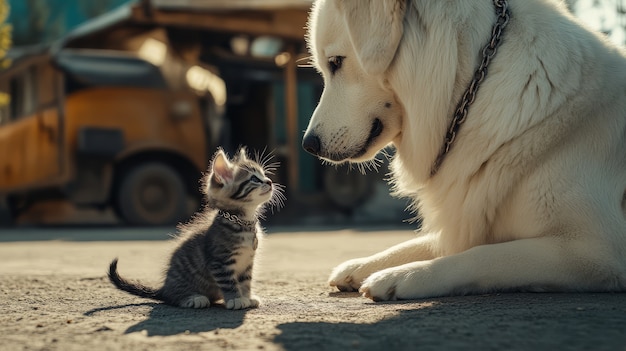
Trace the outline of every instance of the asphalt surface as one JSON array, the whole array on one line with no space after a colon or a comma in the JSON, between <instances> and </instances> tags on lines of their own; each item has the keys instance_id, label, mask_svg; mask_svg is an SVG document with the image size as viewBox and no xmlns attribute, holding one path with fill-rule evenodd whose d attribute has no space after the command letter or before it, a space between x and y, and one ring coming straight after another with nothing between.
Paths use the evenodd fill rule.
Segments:
<instances>
[{"instance_id":1,"label":"asphalt surface","mask_svg":"<svg viewBox=\"0 0 626 351\"><path fill-rule=\"evenodd\" d=\"M119 269L122 275L156 285L172 244L168 239L172 228L136 229L87 227L71 228L0 230L0 350L387 350L626 350L626 294L523 294L517 293L438 298L388 303L375 303L354 293L340 293L327 286L326 280L332 267L348 259L367 255L412 237L411 230L312 230L305 228L270 228L259 257L259 266L255 273L254 289L263 301L259 309L232 312L217 305L200 311L172 307L132 296L114 289L105 277L106 266L115 257L119 257Z\"/></svg>"}]
</instances>

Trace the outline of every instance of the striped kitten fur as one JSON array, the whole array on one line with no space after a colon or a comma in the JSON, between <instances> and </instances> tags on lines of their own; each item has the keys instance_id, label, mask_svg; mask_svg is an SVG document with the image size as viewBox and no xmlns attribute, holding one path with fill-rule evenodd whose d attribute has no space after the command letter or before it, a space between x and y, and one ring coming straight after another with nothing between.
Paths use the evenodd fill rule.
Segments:
<instances>
[{"instance_id":1,"label":"striped kitten fur","mask_svg":"<svg viewBox=\"0 0 626 351\"><path fill-rule=\"evenodd\" d=\"M180 243L171 256L162 287L155 289L136 282L131 282L119 276L117 272L117 257L110 265L108 275L111 282L119 289L138 296L162 301L171 305L189 308L205 308L222 299L227 309L241 309L259 307L259 299L251 293L251 282L255 252L263 233L258 221L262 210L266 205L281 206L284 199L280 186L274 183L265 175L275 170L276 164L268 164L271 158L257 155L256 160L249 159L244 148L240 148L231 161L221 148L214 156L208 176L204 180L203 188L207 201L207 207L201 212L196 214L190 222L178 227Z\"/></svg>"}]
</instances>

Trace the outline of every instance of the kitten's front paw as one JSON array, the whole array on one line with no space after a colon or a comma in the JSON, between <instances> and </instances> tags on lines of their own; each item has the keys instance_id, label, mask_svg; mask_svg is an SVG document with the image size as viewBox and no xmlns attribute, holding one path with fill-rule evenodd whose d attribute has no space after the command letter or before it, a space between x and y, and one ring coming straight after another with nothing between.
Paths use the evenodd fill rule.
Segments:
<instances>
[{"instance_id":1,"label":"kitten's front paw","mask_svg":"<svg viewBox=\"0 0 626 351\"><path fill-rule=\"evenodd\" d=\"M250 308L256 308L260 306L261 302L260 298L254 295L253 294L250 298Z\"/></svg>"},{"instance_id":2,"label":"kitten's front paw","mask_svg":"<svg viewBox=\"0 0 626 351\"><path fill-rule=\"evenodd\" d=\"M181 303L181 307L188 308L205 308L210 306L210 302L208 298L206 296L202 295L192 295Z\"/></svg>"},{"instance_id":3,"label":"kitten's front paw","mask_svg":"<svg viewBox=\"0 0 626 351\"><path fill-rule=\"evenodd\" d=\"M364 279L371 274L371 269L368 269L368 258L357 258L346 261L334 268L329 278L329 285L337 287L341 291L357 291L360 287Z\"/></svg>"},{"instance_id":4,"label":"kitten's front paw","mask_svg":"<svg viewBox=\"0 0 626 351\"><path fill-rule=\"evenodd\" d=\"M226 308L235 310L244 309L251 307L257 307L259 302L257 299L256 302L257 306L252 306L252 302L250 298L244 297L237 297L239 298L234 298L226 301Z\"/></svg>"}]
</instances>

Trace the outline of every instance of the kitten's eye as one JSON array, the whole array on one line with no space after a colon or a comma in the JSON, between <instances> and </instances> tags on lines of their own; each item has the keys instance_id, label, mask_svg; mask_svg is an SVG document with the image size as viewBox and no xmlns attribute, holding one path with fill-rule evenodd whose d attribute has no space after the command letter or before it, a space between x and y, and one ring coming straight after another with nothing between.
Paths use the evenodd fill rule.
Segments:
<instances>
[{"instance_id":1,"label":"kitten's eye","mask_svg":"<svg viewBox=\"0 0 626 351\"><path fill-rule=\"evenodd\" d=\"M332 74L336 74L334 73L341 68L343 61L344 57L340 56L333 56L328 59L328 61L330 70Z\"/></svg>"},{"instance_id":2,"label":"kitten's eye","mask_svg":"<svg viewBox=\"0 0 626 351\"><path fill-rule=\"evenodd\" d=\"M262 183L261 179L256 176L257 175L252 175L250 179L251 182L258 183Z\"/></svg>"}]
</instances>

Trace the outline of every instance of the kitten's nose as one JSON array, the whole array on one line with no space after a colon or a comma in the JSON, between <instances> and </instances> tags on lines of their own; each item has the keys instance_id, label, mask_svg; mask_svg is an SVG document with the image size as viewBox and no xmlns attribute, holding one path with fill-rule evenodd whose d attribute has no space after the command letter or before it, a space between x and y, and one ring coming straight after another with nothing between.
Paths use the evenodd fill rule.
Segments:
<instances>
[{"instance_id":1,"label":"kitten's nose","mask_svg":"<svg viewBox=\"0 0 626 351\"><path fill-rule=\"evenodd\" d=\"M320 140L318 136L313 134L309 134L304 137L302 144L302 148L303 147L305 151L318 157L321 151L321 144Z\"/></svg>"},{"instance_id":2,"label":"kitten's nose","mask_svg":"<svg viewBox=\"0 0 626 351\"><path fill-rule=\"evenodd\" d=\"M272 185L272 183L271 179L267 179L265 182L265 184L270 185Z\"/></svg>"}]
</instances>

